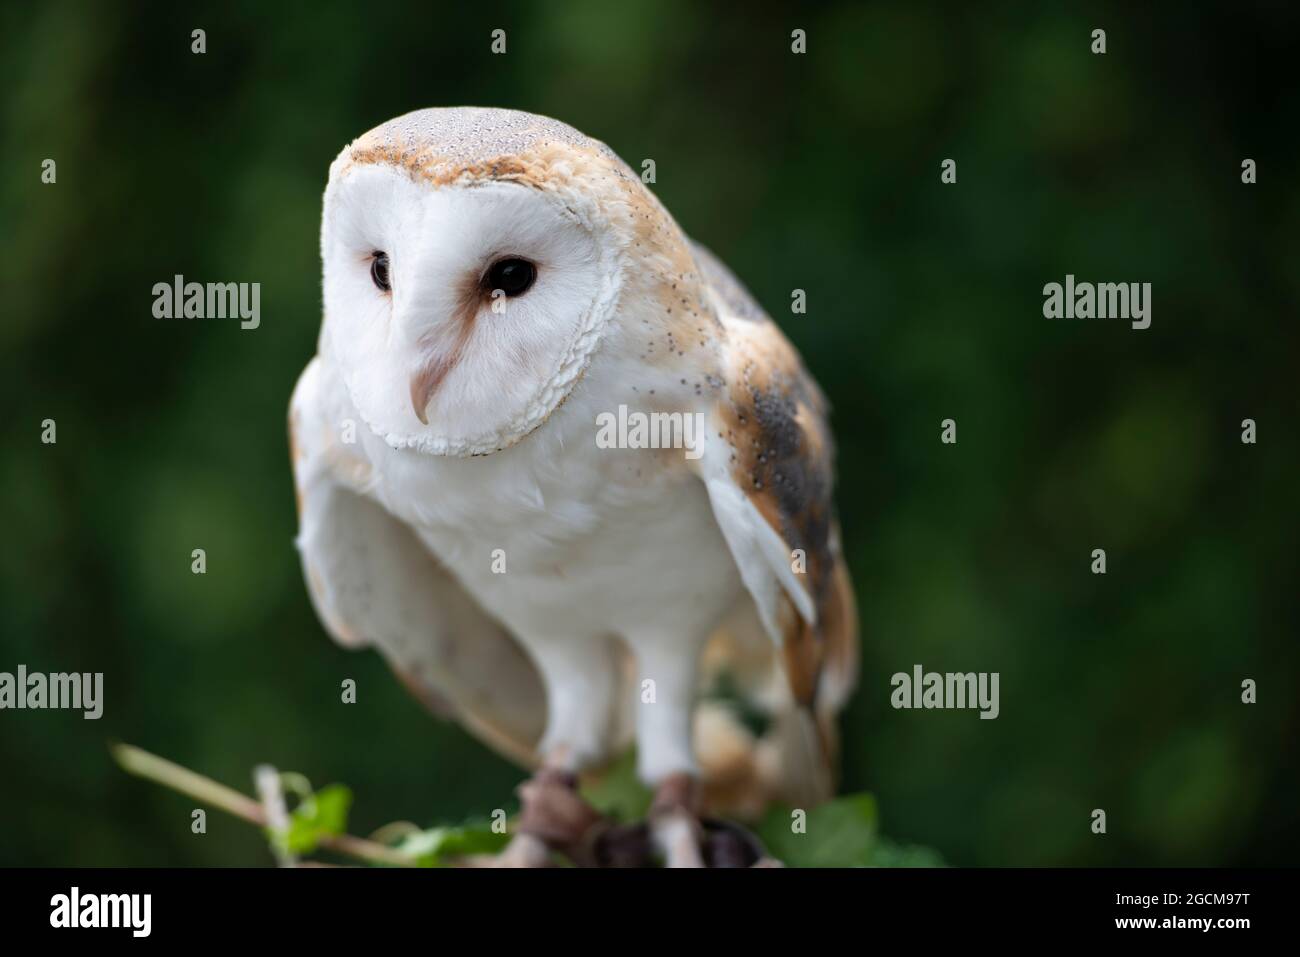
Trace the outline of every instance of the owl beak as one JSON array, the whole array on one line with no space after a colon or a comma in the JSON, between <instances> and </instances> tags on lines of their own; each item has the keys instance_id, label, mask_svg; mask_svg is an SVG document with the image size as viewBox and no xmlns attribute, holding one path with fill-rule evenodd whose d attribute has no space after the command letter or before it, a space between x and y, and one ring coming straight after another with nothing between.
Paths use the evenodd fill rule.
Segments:
<instances>
[{"instance_id":1,"label":"owl beak","mask_svg":"<svg viewBox=\"0 0 1300 957\"><path fill-rule=\"evenodd\" d=\"M410 385L410 396L413 410L422 425L428 425L427 408L431 393L423 384L423 376L418 374L412 378Z\"/></svg>"},{"instance_id":2,"label":"owl beak","mask_svg":"<svg viewBox=\"0 0 1300 957\"><path fill-rule=\"evenodd\" d=\"M410 381L410 397L414 413L423 425L428 425L427 410L429 403L449 372L459 359L460 351L459 345L450 353L437 356L427 361L425 365L413 375Z\"/></svg>"}]
</instances>

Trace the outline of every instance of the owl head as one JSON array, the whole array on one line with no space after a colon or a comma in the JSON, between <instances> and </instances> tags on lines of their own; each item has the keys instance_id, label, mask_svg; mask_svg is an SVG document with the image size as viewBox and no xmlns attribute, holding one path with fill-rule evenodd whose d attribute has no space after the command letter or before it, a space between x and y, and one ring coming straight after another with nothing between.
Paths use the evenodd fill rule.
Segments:
<instances>
[{"instance_id":1,"label":"owl head","mask_svg":"<svg viewBox=\"0 0 1300 957\"><path fill-rule=\"evenodd\" d=\"M368 427L393 447L451 456L482 455L509 447L538 427L568 395L598 347L618 307L627 268L627 251L664 215L638 179L610 149L562 123L525 113L497 109L449 108L418 111L387 122L350 143L333 162L324 198L321 238L324 308L320 347L341 372L353 403Z\"/></svg>"}]
</instances>

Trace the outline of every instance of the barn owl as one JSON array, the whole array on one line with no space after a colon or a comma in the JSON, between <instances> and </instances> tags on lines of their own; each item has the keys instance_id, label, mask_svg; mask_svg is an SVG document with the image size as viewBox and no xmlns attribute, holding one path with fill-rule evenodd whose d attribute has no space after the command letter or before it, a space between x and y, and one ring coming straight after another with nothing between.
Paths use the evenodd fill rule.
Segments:
<instances>
[{"instance_id":1,"label":"barn owl","mask_svg":"<svg viewBox=\"0 0 1300 957\"><path fill-rule=\"evenodd\" d=\"M290 439L299 515L298 546L311 599L324 626L344 647L374 646L418 699L534 773L522 789L522 819L502 862L534 862L581 831L589 820L573 782L635 744L638 774L656 796L649 820L655 841L670 866L700 865L698 816L706 807L750 814L776 798L805 806L832 792L836 717L853 687L857 665L856 613L832 502L832 445L825 401L790 344L727 267L686 235L646 186L608 147L551 118L500 109L448 108L417 111L384 123L346 146L331 165L322 214L323 318L316 352L296 384L290 407ZM701 424L684 448L597 440L598 423L617 413ZM766 729L754 730L704 693L724 682L766 716Z\"/></svg>"}]
</instances>

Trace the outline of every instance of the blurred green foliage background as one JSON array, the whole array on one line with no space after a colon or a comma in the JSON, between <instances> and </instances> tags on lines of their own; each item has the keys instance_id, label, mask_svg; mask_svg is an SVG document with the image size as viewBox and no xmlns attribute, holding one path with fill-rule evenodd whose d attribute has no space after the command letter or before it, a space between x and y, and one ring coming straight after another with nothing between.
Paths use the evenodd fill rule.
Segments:
<instances>
[{"instance_id":1,"label":"blurred green foliage background","mask_svg":"<svg viewBox=\"0 0 1300 957\"><path fill-rule=\"evenodd\" d=\"M110 736L135 743L249 791L256 761L353 786L356 833L391 820L454 821L501 806L519 774L459 730L428 718L374 655L335 648L311 612L292 542L295 522L284 425L289 392L314 348L319 320L318 210L330 160L347 141L388 117L428 105L500 105L553 115L608 143L635 167L656 160L657 191L685 229L730 264L787 331L832 399L839 446L839 503L864 631L861 690L845 720L845 787L875 794L884 832L963 864L1290 864L1297 848L1297 302L1300 298L1294 20L1277 4L1140 13L1127 4L962 7L932 2L707 8L678 0L520 4L325 3L288 8L251 2L206 6L79 3L6 4L0 17L0 270L1 426L0 670L104 671L107 713L96 723L69 712L0 712L0 864L233 864L270 861L259 833L214 812L205 837L190 834L190 801L121 774L104 749ZM889 708L889 676L918 662L932 670L1001 672L1001 717ZM173 277L261 282L262 327L153 319L151 286ZM1152 282L1153 326L1044 320L1041 288L1070 272L1083 280ZM789 315L791 289L808 290L808 315ZM1092 548L1108 549L1109 574L1089 574ZM942 418L958 419L958 445L939 444ZM1088 52L1093 27L1108 29L1107 55ZM339 682L358 679L359 703L340 704ZM39 443L41 419L57 419L58 445ZM943 158L958 159L958 185L939 183ZM1108 835L1089 833L1091 809L1108 811ZM1242 418L1258 420L1258 445L1239 442ZM507 29L508 54L489 53L490 30ZM1259 703L1240 703L1242 678L1259 681ZM1240 183L1242 158L1258 161L1258 185ZM207 549L207 575L190 574L192 548ZM808 30L807 55L789 52L794 27ZM42 159L57 160L57 185L40 184ZM192 29L207 30L207 54L190 53Z\"/></svg>"}]
</instances>

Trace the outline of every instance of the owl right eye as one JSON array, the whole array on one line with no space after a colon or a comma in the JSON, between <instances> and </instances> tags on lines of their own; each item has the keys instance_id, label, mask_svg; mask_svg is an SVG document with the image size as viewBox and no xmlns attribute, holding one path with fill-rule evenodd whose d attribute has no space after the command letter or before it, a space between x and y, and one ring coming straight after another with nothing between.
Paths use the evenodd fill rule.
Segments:
<instances>
[{"instance_id":1,"label":"owl right eye","mask_svg":"<svg viewBox=\"0 0 1300 957\"><path fill-rule=\"evenodd\" d=\"M370 271L373 282L381 291L391 291L389 267L389 260L387 254L381 251L377 251L372 254Z\"/></svg>"}]
</instances>

